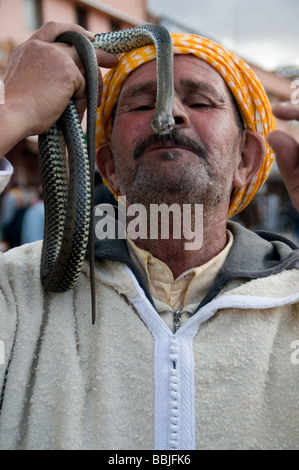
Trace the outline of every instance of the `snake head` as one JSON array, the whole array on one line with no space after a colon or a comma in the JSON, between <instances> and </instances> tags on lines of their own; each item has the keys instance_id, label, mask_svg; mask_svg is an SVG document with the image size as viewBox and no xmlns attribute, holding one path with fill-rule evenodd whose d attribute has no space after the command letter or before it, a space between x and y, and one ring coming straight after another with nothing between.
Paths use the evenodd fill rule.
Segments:
<instances>
[{"instance_id":1,"label":"snake head","mask_svg":"<svg viewBox=\"0 0 299 470\"><path fill-rule=\"evenodd\" d=\"M174 119L171 115L167 113L162 111L162 112L155 113L151 121L151 125L153 130L155 134L163 135L167 134L171 132L174 126Z\"/></svg>"}]
</instances>

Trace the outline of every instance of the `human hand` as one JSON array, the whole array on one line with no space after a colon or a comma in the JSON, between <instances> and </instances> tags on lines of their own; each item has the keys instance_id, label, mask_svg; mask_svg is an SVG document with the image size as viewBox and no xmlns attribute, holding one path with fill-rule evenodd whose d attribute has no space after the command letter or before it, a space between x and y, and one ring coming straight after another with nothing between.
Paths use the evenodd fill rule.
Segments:
<instances>
[{"instance_id":1,"label":"human hand","mask_svg":"<svg viewBox=\"0 0 299 470\"><path fill-rule=\"evenodd\" d=\"M276 154L276 158L277 164L293 204L299 212L299 144L291 135L279 130L269 132L268 141ZM278 119L287 120L299 120L299 104L294 104L290 102L288 103L281 103L273 106L273 113Z\"/></svg>"},{"instance_id":2,"label":"human hand","mask_svg":"<svg viewBox=\"0 0 299 470\"><path fill-rule=\"evenodd\" d=\"M79 114L82 117L86 105L84 73L81 62L74 48L65 44L53 43L57 36L64 31L73 30L85 34L89 39L93 40L93 34L76 25L62 24L51 22L46 24L36 32L24 43L14 50L10 58L4 79L5 93L5 104L2 110L14 119L9 121L19 132L18 139L31 135L39 134L50 128L63 112L69 101L73 97ZM106 68L116 66L118 58L97 48L96 53L99 66ZM101 95L102 79L100 74L99 95Z\"/></svg>"}]
</instances>

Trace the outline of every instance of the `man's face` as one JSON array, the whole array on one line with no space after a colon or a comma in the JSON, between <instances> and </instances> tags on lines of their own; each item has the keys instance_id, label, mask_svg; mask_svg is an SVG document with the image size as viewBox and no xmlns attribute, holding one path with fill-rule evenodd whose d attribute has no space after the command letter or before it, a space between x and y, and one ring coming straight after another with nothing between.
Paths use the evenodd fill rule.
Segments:
<instances>
[{"instance_id":1,"label":"man's face","mask_svg":"<svg viewBox=\"0 0 299 470\"><path fill-rule=\"evenodd\" d=\"M174 66L175 100L173 114L175 121L175 133L160 138L153 133L150 122L155 109L156 91L156 60L144 64L132 72L124 82L116 111L111 140L111 150L114 157L116 176L120 193L126 196L128 202L145 204L156 203L199 203L213 206L224 202L228 205L231 192L234 182L235 171L241 163L241 155L242 137L237 126L231 94L219 73L206 63L192 55L174 55Z\"/></svg>"}]
</instances>

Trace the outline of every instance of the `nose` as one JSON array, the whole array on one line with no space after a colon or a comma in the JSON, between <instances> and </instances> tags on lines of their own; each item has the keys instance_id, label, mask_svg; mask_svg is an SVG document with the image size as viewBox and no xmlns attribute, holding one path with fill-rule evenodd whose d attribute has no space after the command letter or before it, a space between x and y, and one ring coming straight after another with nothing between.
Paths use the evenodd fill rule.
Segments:
<instances>
[{"instance_id":1,"label":"nose","mask_svg":"<svg viewBox=\"0 0 299 470\"><path fill-rule=\"evenodd\" d=\"M189 127L190 123L190 119L186 109L180 99L176 96L174 100L173 109L173 116L175 123L175 127Z\"/></svg>"}]
</instances>

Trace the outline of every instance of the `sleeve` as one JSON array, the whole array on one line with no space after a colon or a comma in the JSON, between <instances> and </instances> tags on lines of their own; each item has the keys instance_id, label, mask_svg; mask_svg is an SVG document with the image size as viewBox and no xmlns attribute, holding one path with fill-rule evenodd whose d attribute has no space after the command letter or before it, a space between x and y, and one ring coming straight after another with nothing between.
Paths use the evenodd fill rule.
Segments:
<instances>
[{"instance_id":1,"label":"sleeve","mask_svg":"<svg viewBox=\"0 0 299 470\"><path fill-rule=\"evenodd\" d=\"M3 158L0 159L0 192L1 194L8 183L12 174L13 174L13 167L9 161L3 157Z\"/></svg>"}]
</instances>

